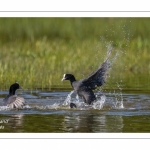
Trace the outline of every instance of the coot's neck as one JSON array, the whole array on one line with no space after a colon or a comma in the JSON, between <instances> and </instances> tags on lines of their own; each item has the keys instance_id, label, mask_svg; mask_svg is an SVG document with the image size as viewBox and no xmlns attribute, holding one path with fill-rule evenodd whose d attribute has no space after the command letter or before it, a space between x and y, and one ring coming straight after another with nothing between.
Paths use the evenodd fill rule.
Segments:
<instances>
[{"instance_id":1,"label":"coot's neck","mask_svg":"<svg viewBox=\"0 0 150 150\"><path fill-rule=\"evenodd\" d=\"M71 86L73 82L77 80L75 78L73 75L70 79L70 80Z\"/></svg>"},{"instance_id":2,"label":"coot's neck","mask_svg":"<svg viewBox=\"0 0 150 150\"><path fill-rule=\"evenodd\" d=\"M9 91L9 95L15 95L15 93L16 89L10 88Z\"/></svg>"}]
</instances>

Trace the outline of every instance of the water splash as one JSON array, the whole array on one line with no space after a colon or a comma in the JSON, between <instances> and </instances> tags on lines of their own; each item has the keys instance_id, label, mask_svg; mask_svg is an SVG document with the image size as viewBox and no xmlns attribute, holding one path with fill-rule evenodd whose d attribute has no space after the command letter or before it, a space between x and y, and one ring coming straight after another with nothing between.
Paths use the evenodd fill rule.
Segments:
<instances>
[{"instance_id":1,"label":"water splash","mask_svg":"<svg viewBox=\"0 0 150 150\"><path fill-rule=\"evenodd\" d=\"M53 105L49 105L44 108L47 109L55 109L56 110L60 108L60 104L58 103L54 103Z\"/></svg>"},{"instance_id":2,"label":"water splash","mask_svg":"<svg viewBox=\"0 0 150 150\"><path fill-rule=\"evenodd\" d=\"M120 91L121 92L117 93L114 91L115 100L114 107L118 109L120 109L124 108L123 102L122 89L123 88L121 88L119 83L117 83L117 85Z\"/></svg>"},{"instance_id":3,"label":"water splash","mask_svg":"<svg viewBox=\"0 0 150 150\"><path fill-rule=\"evenodd\" d=\"M76 98L76 102L79 102L79 97L77 93Z\"/></svg>"},{"instance_id":4,"label":"water splash","mask_svg":"<svg viewBox=\"0 0 150 150\"><path fill-rule=\"evenodd\" d=\"M32 107L26 104L27 105L23 106L24 109L28 109L32 108Z\"/></svg>"},{"instance_id":5,"label":"water splash","mask_svg":"<svg viewBox=\"0 0 150 150\"><path fill-rule=\"evenodd\" d=\"M34 108L41 110L50 110L55 109L56 110L60 108L60 104L59 103L55 103L51 105L41 106L37 106Z\"/></svg>"},{"instance_id":6,"label":"water splash","mask_svg":"<svg viewBox=\"0 0 150 150\"><path fill-rule=\"evenodd\" d=\"M124 108L123 102L122 89L120 86L120 84L118 84L118 87L120 91L120 108Z\"/></svg>"},{"instance_id":7,"label":"water splash","mask_svg":"<svg viewBox=\"0 0 150 150\"><path fill-rule=\"evenodd\" d=\"M6 106L0 106L0 111L9 110L10 110L12 109Z\"/></svg>"},{"instance_id":8,"label":"water splash","mask_svg":"<svg viewBox=\"0 0 150 150\"><path fill-rule=\"evenodd\" d=\"M71 96L74 92L74 90L70 92L65 100L62 105L64 106L68 106L70 104L71 100Z\"/></svg>"},{"instance_id":9,"label":"water splash","mask_svg":"<svg viewBox=\"0 0 150 150\"><path fill-rule=\"evenodd\" d=\"M106 98L106 97L107 96L103 95L99 98L101 99L99 99L95 102L93 103L92 107L95 109L101 110L103 108Z\"/></svg>"},{"instance_id":10,"label":"water splash","mask_svg":"<svg viewBox=\"0 0 150 150\"><path fill-rule=\"evenodd\" d=\"M114 43L109 42L111 43L108 43L106 44L107 52L108 57L113 50L115 53L113 56L113 57L110 58L109 61L112 67L112 63L113 65L119 56L120 57L121 54L125 53L125 49L124 51L120 46L119 49L113 49L113 45L112 44ZM119 93L115 93L115 90L113 94L115 98L113 101L114 106L112 106L112 108L119 109L125 108L124 107L123 102L122 89L120 84L118 82L117 84L117 88L118 88L120 92ZM112 68L111 66L110 71ZM109 77L110 79L110 74ZM113 77L112 78L113 80ZM121 81L122 83L122 80Z\"/></svg>"},{"instance_id":11,"label":"water splash","mask_svg":"<svg viewBox=\"0 0 150 150\"><path fill-rule=\"evenodd\" d=\"M97 99L93 104L94 105L89 105L84 102L83 103L83 99L81 102L79 97L78 94L76 94L74 102L77 106L77 108L81 110L88 109L96 109L101 110L103 108L106 98L106 97L107 96L103 95L98 98ZM74 92L74 90L70 92L65 100L61 106L58 107L65 106L70 106L70 104L72 100L72 96Z\"/></svg>"}]
</instances>

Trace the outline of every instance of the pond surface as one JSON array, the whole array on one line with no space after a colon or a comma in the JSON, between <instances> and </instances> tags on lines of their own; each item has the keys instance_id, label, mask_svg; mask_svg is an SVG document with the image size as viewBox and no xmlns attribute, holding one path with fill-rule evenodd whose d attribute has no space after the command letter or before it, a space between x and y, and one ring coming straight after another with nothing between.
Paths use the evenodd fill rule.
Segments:
<instances>
[{"instance_id":1,"label":"pond surface","mask_svg":"<svg viewBox=\"0 0 150 150\"><path fill-rule=\"evenodd\" d=\"M98 100L91 106L84 104L82 99L79 99L77 95L72 91L44 91L37 90L33 91L23 91L22 93L18 92L18 94L25 98L26 104L23 109L19 110L11 110L5 106L0 106L0 132L19 133L76 133L125 133L150 133L150 94L145 91L131 91L111 92L108 90L104 92L96 92L97 98ZM0 91L0 102L7 95L8 91ZM74 102L77 106L77 108L70 108L69 105L70 102Z\"/></svg>"}]
</instances>

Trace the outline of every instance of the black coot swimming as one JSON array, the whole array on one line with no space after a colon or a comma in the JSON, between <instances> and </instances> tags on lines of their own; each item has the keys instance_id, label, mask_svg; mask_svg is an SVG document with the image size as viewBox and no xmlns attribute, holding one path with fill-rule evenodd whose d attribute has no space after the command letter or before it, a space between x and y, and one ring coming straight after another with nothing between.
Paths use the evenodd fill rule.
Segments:
<instances>
[{"instance_id":1,"label":"black coot swimming","mask_svg":"<svg viewBox=\"0 0 150 150\"><path fill-rule=\"evenodd\" d=\"M7 106L12 109L15 108L21 108L25 105L25 101L24 98L20 97L16 95L15 96L15 92L16 90L21 88L19 84L17 82L15 83L10 86L9 93L5 99L3 100L2 104L3 106Z\"/></svg>"},{"instance_id":2,"label":"black coot swimming","mask_svg":"<svg viewBox=\"0 0 150 150\"><path fill-rule=\"evenodd\" d=\"M76 91L79 96L79 97L83 98L85 103L90 104L88 105L92 104L92 102L96 100L96 97L93 91L95 89L99 86L102 86L105 82L107 75L107 71L110 67L110 62L109 64L108 57L99 67L97 70L88 77L84 79L77 81L75 77L73 76L75 75L69 74L64 74L63 79L62 77L62 81L66 80L70 80L71 85L74 90ZM74 103L73 105L71 102L70 106L71 108L76 107Z\"/></svg>"}]
</instances>

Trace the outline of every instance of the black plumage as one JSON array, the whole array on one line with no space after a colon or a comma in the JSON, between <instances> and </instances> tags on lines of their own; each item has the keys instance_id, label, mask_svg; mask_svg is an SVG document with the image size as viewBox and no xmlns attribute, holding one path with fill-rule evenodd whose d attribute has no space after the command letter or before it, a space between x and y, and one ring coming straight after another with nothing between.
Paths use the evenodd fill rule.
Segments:
<instances>
[{"instance_id":1,"label":"black plumage","mask_svg":"<svg viewBox=\"0 0 150 150\"><path fill-rule=\"evenodd\" d=\"M107 75L107 71L109 67L110 69L110 64L107 58L98 69L88 77L84 79L77 81L74 76L75 75L69 74L64 74L62 81L65 80L70 80L70 82L72 86L72 88L76 91L79 96L79 97L83 98L85 103L90 104L92 104L93 101L96 100L96 97L93 91L95 89L100 86L102 86L105 82Z\"/></svg>"},{"instance_id":2,"label":"black plumage","mask_svg":"<svg viewBox=\"0 0 150 150\"><path fill-rule=\"evenodd\" d=\"M70 103L70 107L72 108L76 108L77 107L74 103Z\"/></svg>"},{"instance_id":3,"label":"black plumage","mask_svg":"<svg viewBox=\"0 0 150 150\"><path fill-rule=\"evenodd\" d=\"M17 83L15 83L11 85L9 91L9 93L3 101L2 104L3 106L7 106L12 109L13 108L21 108L25 105L25 101L23 97L18 97L20 96L15 95L16 90L21 88L21 86Z\"/></svg>"}]
</instances>

